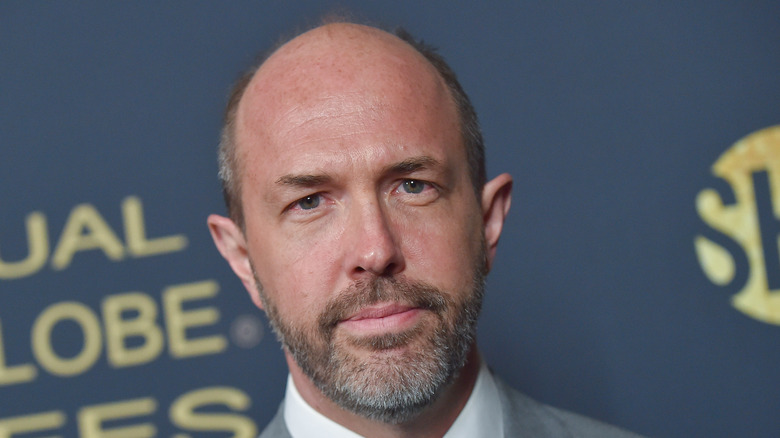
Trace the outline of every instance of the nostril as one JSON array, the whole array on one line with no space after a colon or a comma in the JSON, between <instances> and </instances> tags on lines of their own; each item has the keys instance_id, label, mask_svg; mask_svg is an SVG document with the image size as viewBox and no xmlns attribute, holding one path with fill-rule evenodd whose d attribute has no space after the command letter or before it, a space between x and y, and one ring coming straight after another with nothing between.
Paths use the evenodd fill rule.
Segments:
<instances>
[{"instance_id":1,"label":"nostril","mask_svg":"<svg viewBox=\"0 0 780 438\"><path fill-rule=\"evenodd\" d=\"M384 265L379 265L375 266L368 264L359 264L353 267L353 274L358 274L371 273L377 276L382 276L393 275L400 266L397 262L391 262Z\"/></svg>"}]
</instances>

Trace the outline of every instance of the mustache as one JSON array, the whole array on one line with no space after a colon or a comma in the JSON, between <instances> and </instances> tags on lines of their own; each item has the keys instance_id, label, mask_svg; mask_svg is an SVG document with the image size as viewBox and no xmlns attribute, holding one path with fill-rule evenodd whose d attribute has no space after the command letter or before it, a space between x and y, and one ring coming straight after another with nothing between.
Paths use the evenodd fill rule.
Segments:
<instances>
[{"instance_id":1,"label":"mustache","mask_svg":"<svg viewBox=\"0 0 780 438\"><path fill-rule=\"evenodd\" d=\"M427 283L419 281L411 281L397 277L377 277L369 280L360 280L352 284L328 302L318 319L318 324L323 333L330 333L339 322L368 306L382 302L389 302L402 303L440 314L452 304L452 299L437 288Z\"/></svg>"}]
</instances>

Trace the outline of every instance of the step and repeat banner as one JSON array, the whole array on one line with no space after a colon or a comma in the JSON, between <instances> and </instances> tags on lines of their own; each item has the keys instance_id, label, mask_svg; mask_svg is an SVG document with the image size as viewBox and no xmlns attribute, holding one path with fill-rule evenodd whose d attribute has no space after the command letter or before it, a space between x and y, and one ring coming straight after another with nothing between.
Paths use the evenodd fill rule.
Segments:
<instances>
[{"instance_id":1,"label":"step and repeat banner","mask_svg":"<svg viewBox=\"0 0 780 438\"><path fill-rule=\"evenodd\" d=\"M254 437L271 418L282 397L287 372L282 353L266 321L212 245L205 221L208 213L224 213L215 159L223 106L231 84L263 48L329 12L346 10L359 18L390 26L401 25L436 47L453 66L479 112L487 144L489 177L507 171L515 177L513 205L493 270L479 330L481 351L498 375L535 398L654 437L774 437L780 429L780 139L780 6L774 2L682 4L663 2L339 2L329 6L316 1L158 2L8 2L0 7L0 437Z\"/></svg>"}]
</instances>

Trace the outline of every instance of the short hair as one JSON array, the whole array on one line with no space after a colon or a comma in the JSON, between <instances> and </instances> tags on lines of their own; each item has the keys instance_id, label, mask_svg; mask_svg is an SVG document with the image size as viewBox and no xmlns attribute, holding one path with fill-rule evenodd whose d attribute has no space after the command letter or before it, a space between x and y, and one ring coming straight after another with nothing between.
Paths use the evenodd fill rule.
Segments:
<instances>
[{"instance_id":1,"label":"short hair","mask_svg":"<svg viewBox=\"0 0 780 438\"><path fill-rule=\"evenodd\" d=\"M457 108L462 140L465 148L470 177L476 195L479 200L486 179L484 141L476 112L468 96L459 82L455 73L433 46L415 38L401 26L392 33L411 46L433 66L443 80ZM239 161L236 154L235 129L236 114L239 103L256 72L269 57L284 44L301 33L281 41L260 57L258 62L240 76L231 89L225 110L218 152L219 177L222 185L224 199L229 216L243 231L244 227L243 208L240 197L241 189L240 184L241 170Z\"/></svg>"}]
</instances>

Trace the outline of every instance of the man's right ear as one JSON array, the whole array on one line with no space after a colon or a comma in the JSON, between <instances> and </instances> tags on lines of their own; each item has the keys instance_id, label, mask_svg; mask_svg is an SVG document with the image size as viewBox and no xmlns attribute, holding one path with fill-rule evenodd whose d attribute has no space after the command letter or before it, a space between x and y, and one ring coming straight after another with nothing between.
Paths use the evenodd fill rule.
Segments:
<instances>
[{"instance_id":1,"label":"man's right ear","mask_svg":"<svg viewBox=\"0 0 780 438\"><path fill-rule=\"evenodd\" d=\"M252 300L258 308L263 309L262 301L257 286L254 276L248 253L247 244L245 236L241 229L229 218L214 214L208 217L207 221L211 235L217 248L221 254L227 261L234 272L239 278L249 293Z\"/></svg>"}]
</instances>

